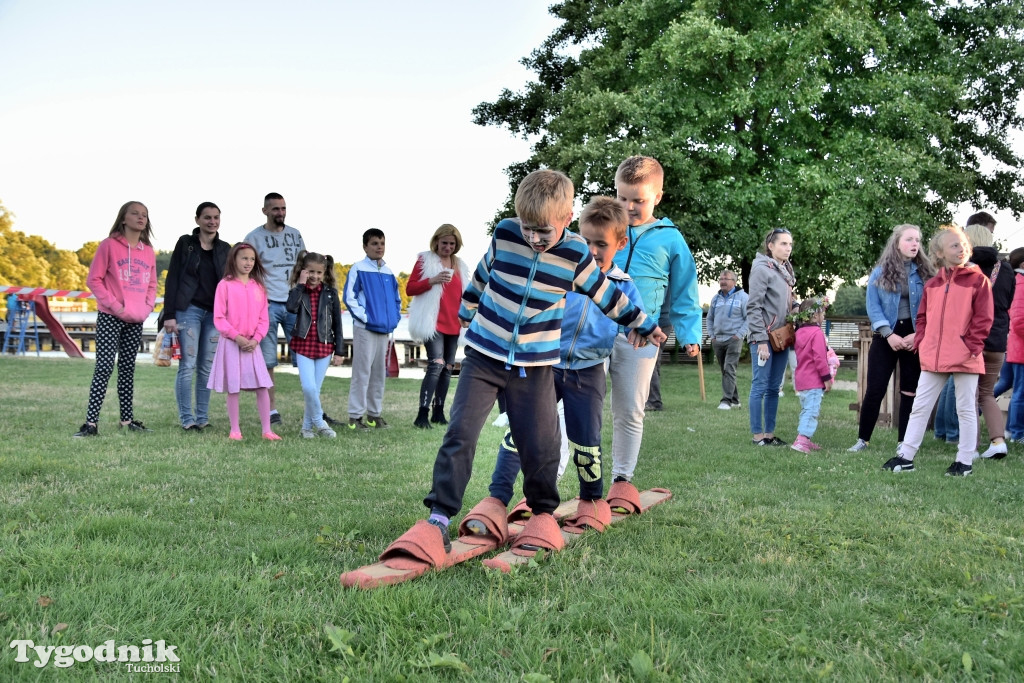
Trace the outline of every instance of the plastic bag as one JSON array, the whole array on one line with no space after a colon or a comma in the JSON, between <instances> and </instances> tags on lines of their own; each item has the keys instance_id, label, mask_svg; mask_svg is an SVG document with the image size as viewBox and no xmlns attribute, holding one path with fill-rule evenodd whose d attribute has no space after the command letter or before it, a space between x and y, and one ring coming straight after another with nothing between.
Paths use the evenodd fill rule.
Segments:
<instances>
[{"instance_id":1,"label":"plastic bag","mask_svg":"<svg viewBox=\"0 0 1024 683\"><path fill-rule=\"evenodd\" d=\"M153 362L156 366L165 367L171 366L172 361L171 335L168 335L162 327L158 332L154 344Z\"/></svg>"}]
</instances>

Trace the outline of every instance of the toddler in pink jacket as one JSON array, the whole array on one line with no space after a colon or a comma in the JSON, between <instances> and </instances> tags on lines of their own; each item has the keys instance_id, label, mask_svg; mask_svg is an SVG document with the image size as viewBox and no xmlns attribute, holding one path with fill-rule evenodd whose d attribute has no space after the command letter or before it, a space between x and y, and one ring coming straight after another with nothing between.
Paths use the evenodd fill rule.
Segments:
<instances>
[{"instance_id":1,"label":"toddler in pink jacket","mask_svg":"<svg viewBox=\"0 0 1024 683\"><path fill-rule=\"evenodd\" d=\"M820 446L810 440L816 431L823 394L832 388L834 375L829 363L829 348L821 327L824 322L828 303L826 298L811 298L803 301L796 316L795 351L797 358L797 366L794 372L794 384L800 398L801 406L798 428L798 437L790 448L803 453L820 450Z\"/></svg>"}]
</instances>

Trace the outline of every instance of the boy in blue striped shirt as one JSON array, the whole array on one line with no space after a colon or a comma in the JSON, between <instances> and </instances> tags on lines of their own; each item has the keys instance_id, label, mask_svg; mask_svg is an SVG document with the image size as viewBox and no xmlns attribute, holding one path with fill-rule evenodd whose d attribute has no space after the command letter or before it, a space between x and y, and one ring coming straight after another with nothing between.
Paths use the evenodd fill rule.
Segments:
<instances>
[{"instance_id":1,"label":"boy in blue striped shirt","mask_svg":"<svg viewBox=\"0 0 1024 683\"><path fill-rule=\"evenodd\" d=\"M504 219L496 226L489 246L464 293L459 315L466 330L466 351L452 408L451 421L434 463L432 489L423 502L431 511L428 522L439 529L446 552L450 551L448 522L461 509L480 432L500 391L505 394L509 427L519 450L524 476L524 493L535 518L551 514L560 503L556 485L560 440L552 366L559 361L561 328L567 291L585 293L608 317L631 329L628 340L636 346L662 343L667 335L603 275L583 238L565 230L572 220L573 185L566 175L550 169L531 172L518 187L515 198L516 219Z\"/></svg>"}]
</instances>

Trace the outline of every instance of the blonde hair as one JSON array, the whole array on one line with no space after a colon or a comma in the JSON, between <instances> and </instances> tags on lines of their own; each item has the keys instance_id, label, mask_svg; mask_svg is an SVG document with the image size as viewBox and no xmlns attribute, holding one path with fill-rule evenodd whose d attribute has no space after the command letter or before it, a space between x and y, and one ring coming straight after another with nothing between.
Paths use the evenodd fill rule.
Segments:
<instances>
[{"instance_id":1,"label":"blonde hair","mask_svg":"<svg viewBox=\"0 0 1024 683\"><path fill-rule=\"evenodd\" d=\"M524 225L541 226L566 221L571 217L574 194L573 182L563 173L548 168L531 172L525 177L517 189L514 200L516 214Z\"/></svg>"},{"instance_id":2,"label":"blonde hair","mask_svg":"<svg viewBox=\"0 0 1024 683\"><path fill-rule=\"evenodd\" d=\"M985 247L992 247L994 243L994 238L993 234L985 225L979 224L973 224L966 227L965 233L972 247L972 248Z\"/></svg>"},{"instance_id":3,"label":"blonde hair","mask_svg":"<svg viewBox=\"0 0 1024 683\"><path fill-rule=\"evenodd\" d=\"M929 252L935 265L936 271L945 267L950 267L951 264L946 263L943 252L945 247L944 244L946 235L953 235L963 242L965 253L965 259L969 260L973 252L971 244L963 230L958 226L954 224L946 224L941 226L937 233L932 238L929 245Z\"/></svg>"},{"instance_id":4,"label":"blonde hair","mask_svg":"<svg viewBox=\"0 0 1024 683\"><path fill-rule=\"evenodd\" d=\"M654 157L640 156L632 156L621 162L617 169L615 176L616 180L629 185L651 184L657 193L662 191L664 180L664 171L662 166Z\"/></svg>"},{"instance_id":5,"label":"blonde hair","mask_svg":"<svg viewBox=\"0 0 1024 683\"><path fill-rule=\"evenodd\" d=\"M436 254L441 237L454 237L456 241L456 245L452 255L457 254L463 246L463 241L459 230L454 226L450 224L442 224L434 233L430 241L430 250Z\"/></svg>"},{"instance_id":6,"label":"blonde hair","mask_svg":"<svg viewBox=\"0 0 1024 683\"><path fill-rule=\"evenodd\" d=\"M621 240L627 236L628 216L624 207L621 203L610 197L604 196L594 196L583 209L579 218L579 224L582 228L584 223L604 227L611 227L614 231L616 239Z\"/></svg>"}]
</instances>

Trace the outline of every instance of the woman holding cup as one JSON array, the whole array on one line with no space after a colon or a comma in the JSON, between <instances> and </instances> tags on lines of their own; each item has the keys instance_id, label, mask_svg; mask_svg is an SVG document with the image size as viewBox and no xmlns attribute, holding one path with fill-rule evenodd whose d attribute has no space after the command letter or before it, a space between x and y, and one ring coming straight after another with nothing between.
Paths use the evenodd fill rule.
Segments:
<instances>
[{"instance_id":1,"label":"woman holding cup","mask_svg":"<svg viewBox=\"0 0 1024 683\"><path fill-rule=\"evenodd\" d=\"M462 327L458 315L463 290L470 277L468 266L456 256L463 243L460 232L453 225L443 224L434 233L430 241L430 250L420 253L406 286L406 293L413 298L409 308L409 329L412 340L423 343L427 353L428 365L420 390L419 409L414 426L423 429L431 429L431 423L447 425L443 411ZM427 418L432 405L432 414Z\"/></svg>"}]
</instances>

